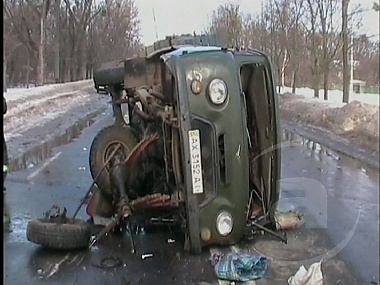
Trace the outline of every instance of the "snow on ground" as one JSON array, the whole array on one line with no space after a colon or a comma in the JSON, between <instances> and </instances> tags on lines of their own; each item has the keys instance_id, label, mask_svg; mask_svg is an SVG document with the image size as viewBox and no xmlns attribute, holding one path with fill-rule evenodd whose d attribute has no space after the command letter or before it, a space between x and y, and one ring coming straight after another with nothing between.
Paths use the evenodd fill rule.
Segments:
<instances>
[{"instance_id":1,"label":"snow on ground","mask_svg":"<svg viewBox=\"0 0 380 285\"><path fill-rule=\"evenodd\" d=\"M296 94L304 96L305 98L309 98L315 100L319 100L324 102L331 106L340 107L344 106L343 99L343 92L339 90L329 90L328 94L329 98L327 102L322 99L314 98L314 90L309 88L296 88ZM380 102L380 98L379 94L362 93L360 94L355 93L351 93L349 103L356 101L372 105L375 105L379 106ZM291 87L283 87L280 94L291 93ZM319 97L323 99L323 88L319 92Z\"/></svg>"},{"instance_id":2,"label":"snow on ground","mask_svg":"<svg viewBox=\"0 0 380 285\"><path fill-rule=\"evenodd\" d=\"M281 90L280 102L281 118L327 130L348 140L359 147L373 151L379 151L379 100L380 98L378 94L351 94L350 103L342 103L342 92L335 90L329 91L329 101L318 98L313 98L314 94L312 89L301 88L296 90L296 94L290 94L291 89L286 87ZM320 97L323 98L323 92L320 90Z\"/></svg>"},{"instance_id":3,"label":"snow on ground","mask_svg":"<svg viewBox=\"0 0 380 285\"><path fill-rule=\"evenodd\" d=\"M379 147L379 94L351 94L350 104L342 103L342 91L330 90L328 101L313 97L313 89L301 88L296 90L296 95L290 93L291 89L287 86L281 89L280 103L281 115L283 119L291 120L319 128L325 129L348 139L356 145L378 151ZM39 87L25 88L10 88L4 94L8 104L8 112L4 117L4 129L7 140L13 141L37 126L41 126L52 120L64 121L68 120L67 116L84 117L86 112L94 111L109 102L109 96L96 94L92 80L85 80L61 84L52 84ZM80 107L85 113L70 114ZM324 96L320 89L320 98ZM45 135L49 135L48 129Z\"/></svg>"},{"instance_id":4,"label":"snow on ground","mask_svg":"<svg viewBox=\"0 0 380 285\"><path fill-rule=\"evenodd\" d=\"M9 89L4 95L7 100L8 109L7 113L4 117L4 131L8 139L19 136L25 131L37 125L42 125L47 121L52 120L61 116L75 106L79 105L97 95L90 94L90 90L94 91L93 83L89 80L81 81L64 84L56 84L30 88L29 89L19 88Z\"/></svg>"},{"instance_id":5,"label":"snow on ground","mask_svg":"<svg viewBox=\"0 0 380 285\"><path fill-rule=\"evenodd\" d=\"M42 86L26 88L7 88L7 92L3 93L8 102L15 101L20 99L24 99L28 98L29 101L32 97L37 97L42 94L51 94L55 92L62 92L65 90L69 91L73 91L80 88L92 85L93 87L93 80L83 80L79 81L59 84L49 84Z\"/></svg>"},{"instance_id":6,"label":"snow on ground","mask_svg":"<svg viewBox=\"0 0 380 285\"><path fill-rule=\"evenodd\" d=\"M64 133L66 129L90 114L105 109L109 107L110 97L106 94L97 94L92 80L85 80L83 81L73 82L62 84L52 84L39 87L25 88L10 88L3 94L7 101L8 110L4 117L4 132L7 143L10 158L13 159L18 157L28 149L30 149Z\"/></svg>"}]
</instances>

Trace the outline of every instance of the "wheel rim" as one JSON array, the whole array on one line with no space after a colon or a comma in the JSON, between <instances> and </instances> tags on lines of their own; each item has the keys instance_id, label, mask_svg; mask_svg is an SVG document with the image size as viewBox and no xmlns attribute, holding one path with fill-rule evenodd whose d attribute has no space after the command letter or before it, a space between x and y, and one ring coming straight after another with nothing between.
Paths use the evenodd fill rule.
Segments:
<instances>
[{"instance_id":1,"label":"wheel rim","mask_svg":"<svg viewBox=\"0 0 380 285\"><path fill-rule=\"evenodd\" d=\"M103 157L103 164L107 161L111 154L115 151L116 147L120 144L121 146L116 152L112 159L109 161L105 168L105 169L109 175L113 166L117 163L124 162L127 157L130 151L129 147L124 143L120 141L115 141L108 144L105 149Z\"/></svg>"}]
</instances>

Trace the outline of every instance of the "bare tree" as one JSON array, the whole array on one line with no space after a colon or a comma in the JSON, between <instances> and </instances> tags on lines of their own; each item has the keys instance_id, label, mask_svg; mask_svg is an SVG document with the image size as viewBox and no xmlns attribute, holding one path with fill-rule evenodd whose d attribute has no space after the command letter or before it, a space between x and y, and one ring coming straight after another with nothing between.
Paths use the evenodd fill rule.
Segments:
<instances>
[{"instance_id":1,"label":"bare tree","mask_svg":"<svg viewBox=\"0 0 380 285\"><path fill-rule=\"evenodd\" d=\"M89 66L90 69L100 67L102 63L124 59L133 54L135 49L139 46L140 42L139 32L140 32L138 16L138 11L132 0L109 0L104 7L104 12L102 17L96 17L91 24L91 30L88 50L90 51Z\"/></svg>"},{"instance_id":2,"label":"bare tree","mask_svg":"<svg viewBox=\"0 0 380 285\"><path fill-rule=\"evenodd\" d=\"M44 84L44 74L45 62L44 58L46 25L46 21L50 7L51 0L45 0L38 2L30 0L22 1L24 0L10 0L4 2L4 7L7 17L9 17L13 27L14 27L20 41L27 46L29 53L30 51L37 60L36 69L36 85L39 86Z\"/></svg>"},{"instance_id":3,"label":"bare tree","mask_svg":"<svg viewBox=\"0 0 380 285\"><path fill-rule=\"evenodd\" d=\"M242 47L242 38L243 20L239 10L241 5L231 3L227 3L218 7L218 9L213 13L211 25L209 27L207 33L214 34L218 35L227 46L236 47Z\"/></svg>"},{"instance_id":4,"label":"bare tree","mask_svg":"<svg viewBox=\"0 0 380 285\"><path fill-rule=\"evenodd\" d=\"M285 76L286 68L291 64L292 72L292 86L293 92L295 92L296 78L298 72L300 56L302 51L302 41L300 41L302 32L300 28L300 23L303 7L304 0L273 0L274 7L275 19L271 21L271 25L274 25L274 29L277 35L277 42L271 43L278 47L275 51L275 55L278 68L278 72L281 79L281 86L285 86Z\"/></svg>"},{"instance_id":5,"label":"bare tree","mask_svg":"<svg viewBox=\"0 0 380 285\"><path fill-rule=\"evenodd\" d=\"M310 60L309 64L310 66L312 78L312 86L314 90L314 97L319 98L319 91L321 76L322 41L321 35L318 31L318 27L319 23L318 18L318 6L316 5L314 0L307 0L307 7L303 24L303 26L306 32L306 41L305 41L307 49L309 50Z\"/></svg>"},{"instance_id":6,"label":"bare tree","mask_svg":"<svg viewBox=\"0 0 380 285\"><path fill-rule=\"evenodd\" d=\"M342 9L338 1L332 0L316 0L320 23L320 31L322 42L322 60L321 64L323 76L324 99L328 100L329 83L330 69L332 66L333 61L341 47L342 41L341 34L340 32L342 27L338 25L340 19L334 16Z\"/></svg>"}]
</instances>

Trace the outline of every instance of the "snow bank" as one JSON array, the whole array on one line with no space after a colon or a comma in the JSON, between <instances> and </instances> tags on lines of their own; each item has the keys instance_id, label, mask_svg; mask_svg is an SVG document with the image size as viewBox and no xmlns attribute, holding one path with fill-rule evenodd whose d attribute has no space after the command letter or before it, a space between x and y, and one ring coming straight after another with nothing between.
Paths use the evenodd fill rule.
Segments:
<instances>
[{"instance_id":1,"label":"snow bank","mask_svg":"<svg viewBox=\"0 0 380 285\"><path fill-rule=\"evenodd\" d=\"M322 101L331 106L333 105L337 107L341 107L346 103L343 103L343 92L339 90L329 90L328 97L329 95L329 99L327 102L322 99L314 98L314 90L309 88L296 88L296 95L302 95L303 97ZM373 105L380 106L380 98L379 94L361 93L359 94L355 93L351 93L349 103L354 102L352 101L357 101L368 104ZM282 87L281 90L281 94L287 94L292 92L291 87ZM319 89L319 97L323 99L323 89Z\"/></svg>"},{"instance_id":2,"label":"snow bank","mask_svg":"<svg viewBox=\"0 0 380 285\"><path fill-rule=\"evenodd\" d=\"M35 97L39 97L39 95L48 93L50 94L59 92L70 91L74 91L78 89L86 87L93 86L93 80L84 80L80 81L58 84L48 84L43 86L26 88L7 88L7 92L3 92L4 97L7 99L7 102L10 102L22 99L27 99L25 98L31 99Z\"/></svg>"},{"instance_id":3,"label":"snow bank","mask_svg":"<svg viewBox=\"0 0 380 285\"><path fill-rule=\"evenodd\" d=\"M364 100L360 101L356 100L352 101L348 104L336 101L338 97L334 97L334 94L340 95L331 91L331 99L327 101L313 97L313 93L307 90L305 96L301 95L296 95L289 93L281 94L280 99L281 118L327 130L335 134L348 139L352 143L362 148L379 152L379 103L372 99L380 97L375 94L354 94L364 96L359 98ZM368 104L364 102L370 102L373 104Z\"/></svg>"},{"instance_id":4,"label":"snow bank","mask_svg":"<svg viewBox=\"0 0 380 285\"><path fill-rule=\"evenodd\" d=\"M25 88L10 88L4 94L7 101L8 109L7 113L3 118L3 125L5 137L7 143L10 159L16 159L28 150L40 145L52 138L60 136L69 127L90 114L95 113L109 107L110 98L107 94L101 95L96 93L92 80L86 80L82 81L61 84L52 84L39 87Z\"/></svg>"}]
</instances>

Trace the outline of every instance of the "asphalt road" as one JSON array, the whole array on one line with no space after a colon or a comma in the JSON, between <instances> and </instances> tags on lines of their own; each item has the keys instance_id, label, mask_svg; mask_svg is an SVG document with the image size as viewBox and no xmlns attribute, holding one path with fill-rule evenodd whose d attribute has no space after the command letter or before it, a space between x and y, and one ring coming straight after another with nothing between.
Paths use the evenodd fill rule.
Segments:
<instances>
[{"instance_id":1,"label":"asphalt road","mask_svg":"<svg viewBox=\"0 0 380 285\"><path fill-rule=\"evenodd\" d=\"M298 137L284 135L285 142L283 146L283 166L282 191L280 209L300 209L305 215L305 227L288 233L289 243L283 244L273 238L266 236L228 248L205 249L200 256L187 255L182 248L182 236L168 230L137 235L135 239L138 252L134 256L130 252L129 242L126 236L109 235L90 251L66 252L52 252L44 250L26 240L25 233L27 222L31 219L38 218L55 203L66 207L69 214L73 212L92 181L88 167L88 155L91 141L100 128L112 122L110 110L95 119L81 134L77 133L68 144L55 147L49 150L49 158L43 159L33 167L11 173L7 179L7 199L12 211L12 232L4 234L4 284L151 284L219 284L209 260L212 251L241 251L258 252L267 256L270 261L270 268L267 279L258 281L257 284L286 284L287 278L296 272L300 265L310 266L312 262L324 260L323 270L326 284L376 284L379 280L379 180L378 171L366 168L350 159L338 156ZM120 258L121 266L105 269L97 266L103 258ZM141 254L152 253L153 257L142 260ZM79 214L80 218L87 219L83 209ZM176 242L168 242L169 238Z\"/></svg>"}]
</instances>

